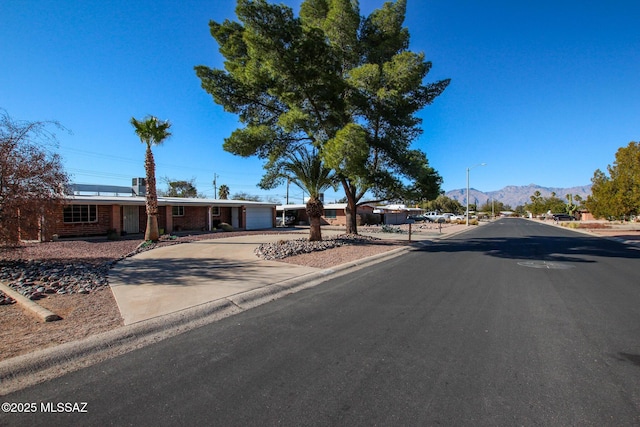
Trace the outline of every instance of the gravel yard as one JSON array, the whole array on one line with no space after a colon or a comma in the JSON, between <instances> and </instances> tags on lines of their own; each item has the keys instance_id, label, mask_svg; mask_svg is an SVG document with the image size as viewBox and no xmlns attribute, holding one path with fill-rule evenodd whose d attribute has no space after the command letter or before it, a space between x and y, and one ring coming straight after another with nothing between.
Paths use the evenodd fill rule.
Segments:
<instances>
[{"instance_id":1,"label":"gravel yard","mask_svg":"<svg viewBox=\"0 0 640 427\"><path fill-rule=\"evenodd\" d=\"M108 285L108 270L118 260L142 250L199 240L256 234L283 234L283 242L291 239L295 243L281 243L277 249L292 248L281 261L321 268L327 268L393 249L403 243L385 241L369 238L349 238L344 235L337 245L333 239L322 242L326 249L306 247L301 241L308 233L304 230L297 232L284 232L275 230L264 232L202 233L159 242L155 245L139 248L143 241L138 239L125 239L117 241L109 241L104 239L70 240L42 243L28 243L16 248L0 248L0 282L10 285L13 289L34 300L40 305L61 316L63 320L44 323L26 311L18 304L0 304L0 361L39 349L84 338L90 335L113 329L123 325L118 308Z\"/></svg>"}]
</instances>

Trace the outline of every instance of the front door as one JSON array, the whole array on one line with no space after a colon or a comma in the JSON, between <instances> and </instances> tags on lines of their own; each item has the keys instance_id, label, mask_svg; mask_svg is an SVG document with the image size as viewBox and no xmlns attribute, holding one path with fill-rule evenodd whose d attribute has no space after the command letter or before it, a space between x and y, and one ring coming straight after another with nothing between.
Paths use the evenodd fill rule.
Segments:
<instances>
[{"instance_id":1,"label":"front door","mask_svg":"<svg viewBox=\"0 0 640 427\"><path fill-rule=\"evenodd\" d=\"M139 227L139 206L123 206L123 228L126 233L135 234L140 232Z\"/></svg>"},{"instance_id":2,"label":"front door","mask_svg":"<svg viewBox=\"0 0 640 427\"><path fill-rule=\"evenodd\" d=\"M231 209L232 219L232 224L231 224L234 229L238 229L239 227L239 212L241 208L235 208L235 207Z\"/></svg>"}]
</instances>

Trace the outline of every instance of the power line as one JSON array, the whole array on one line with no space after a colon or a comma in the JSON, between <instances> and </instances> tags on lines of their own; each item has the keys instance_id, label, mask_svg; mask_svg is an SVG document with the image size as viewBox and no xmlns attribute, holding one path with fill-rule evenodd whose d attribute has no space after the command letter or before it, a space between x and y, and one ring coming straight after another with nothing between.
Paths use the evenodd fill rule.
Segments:
<instances>
[{"instance_id":1,"label":"power line","mask_svg":"<svg viewBox=\"0 0 640 427\"><path fill-rule=\"evenodd\" d=\"M100 153L76 148L64 147L60 147L61 151L69 152L80 155L95 158L116 160L136 164L143 164L139 159L134 159L130 157L126 157L110 154ZM175 164L171 164L162 162L160 163L156 163L156 166L165 168L182 169L194 171L202 171L211 174L213 170L202 168L196 168L192 166L187 166ZM228 171L221 171L229 175L234 175L236 172Z\"/></svg>"}]
</instances>

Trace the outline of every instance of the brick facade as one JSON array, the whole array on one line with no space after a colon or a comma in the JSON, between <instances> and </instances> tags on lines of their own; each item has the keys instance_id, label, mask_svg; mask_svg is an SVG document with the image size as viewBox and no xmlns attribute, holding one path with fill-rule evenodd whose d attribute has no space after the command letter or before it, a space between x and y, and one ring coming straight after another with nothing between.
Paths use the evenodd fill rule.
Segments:
<instances>
[{"instance_id":1,"label":"brick facade","mask_svg":"<svg viewBox=\"0 0 640 427\"><path fill-rule=\"evenodd\" d=\"M222 223L232 224L232 209L238 210L238 221L237 228L242 229L246 223L246 207L218 207L219 215L213 215L209 219L209 214L213 209L209 206L196 206L186 205L182 206L183 215L173 216L173 206L158 206L158 227L166 233L175 231L208 230L210 226L215 229ZM47 233L43 236L43 240L51 240L54 234L60 237L85 237L106 235L109 230L115 230L119 234L125 229L123 205L97 205L97 216L96 221L88 222L67 223L63 222L63 211L61 207L56 219L50 219L47 229ZM145 206L136 206L138 213L138 227L139 233L145 233L147 218ZM29 226L23 230L23 239L37 239L38 228ZM96 206L89 203L78 203L77 205Z\"/></svg>"},{"instance_id":2,"label":"brick facade","mask_svg":"<svg viewBox=\"0 0 640 427\"><path fill-rule=\"evenodd\" d=\"M95 222L66 223L58 218L56 221L55 233L51 230L46 234L56 234L59 236L67 236L71 237L82 236L106 235L108 229L114 228L112 222L112 206L97 205L97 217ZM63 208L60 208L60 218L63 218ZM50 238L50 236L45 236L45 238Z\"/></svg>"},{"instance_id":3,"label":"brick facade","mask_svg":"<svg viewBox=\"0 0 640 427\"><path fill-rule=\"evenodd\" d=\"M172 216L173 228L171 231L192 230L207 230L209 225L208 215L209 209L208 207L194 206L184 206L184 215L180 216ZM172 209L168 205L167 210L167 214L172 214ZM165 229L169 229L165 219L163 223Z\"/></svg>"}]
</instances>

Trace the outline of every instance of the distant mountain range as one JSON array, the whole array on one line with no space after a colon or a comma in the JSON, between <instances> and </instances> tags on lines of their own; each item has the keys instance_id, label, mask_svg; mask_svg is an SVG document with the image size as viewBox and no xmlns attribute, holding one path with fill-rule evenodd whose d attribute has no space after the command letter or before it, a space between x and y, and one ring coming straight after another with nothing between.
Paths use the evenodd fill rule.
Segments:
<instances>
[{"instance_id":1,"label":"distant mountain range","mask_svg":"<svg viewBox=\"0 0 640 427\"><path fill-rule=\"evenodd\" d=\"M513 208L530 202L530 197L538 190L543 197L550 197L552 192L558 197L564 200L567 194L579 195L584 199L591 194L591 185L582 186L567 188L561 188L543 187L535 184L531 184L526 186L507 186L500 190L487 192L484 192L471 188L469 192L470 195L469 202L481 205L491 199L498 201ZM464 205L466 204L466 189L460 189L452 190L445 193L447 197L457 200Z\"/></svg>"}]
</instances>

